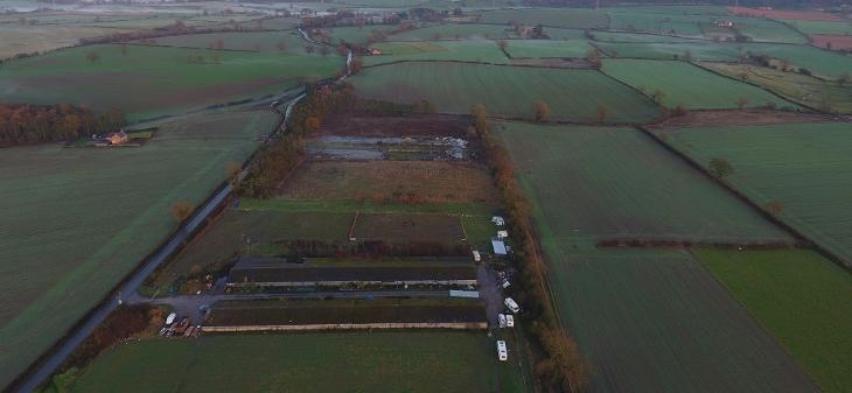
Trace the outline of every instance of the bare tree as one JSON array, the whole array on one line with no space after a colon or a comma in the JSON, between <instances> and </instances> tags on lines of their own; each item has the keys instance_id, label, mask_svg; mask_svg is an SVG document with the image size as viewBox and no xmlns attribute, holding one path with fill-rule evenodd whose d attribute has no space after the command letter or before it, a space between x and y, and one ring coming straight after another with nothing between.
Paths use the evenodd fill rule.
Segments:
<instances>
[{"instance_id":1,"label":"bare tree","mask_svg":"<svg viewBox=\"0 0 852 393\"><path fill-rule=\"evenodd\" d=\"M92 63L98 62L100 58L99 54L97 52L91 51L86 54L86 60Z\"/></svg>"},{"instance_id":2,"label":"bare tree","mask_svg":"<svg viewBox=\"0 0 852 393\"><path fill-rule=\"evenodd\" d=\"M191 214L194 209L193 204L187 201L178 201L173 204L171 208L171 214L174 219L178 222L182 222L188 218Z\"/></svg>"},{"instance_id":3,"label":"bare tree","mask_svg":"<svg viewBox=\"0 0 852 393\"><path fill-rule=\"evenodd\" d=\"M602 124L605 122L608 115L608 109L605 105L601 104L600 103L597 107L596 112L597 121Z\"/></svg>"},{"instance_id":4,"label":"bare tree","mask_svg":"<svg viewBox=\"0 0 852 393\"><path fill-rule=\"evenodd\" d=\"M550 109L547 103L541 100L539 100L534 103L534 117L536 122L544 122L548 121L549 116L550 112Z\"/></svg>"},{"instance_id":5,"label":"bare tree","mask_svg":"<svg viewBox=\"0 0 852 393\"><path fill-rule=\"evenodd\" d=\"M784 204L779 201L775 200L770 202L766 204L765 209L771 214L775 216L777 216L782 213L784 209Z\"/></svg>"},{"instance_id":6,"label":"bare tree","mask_svg":"<svg viewBox=\"0 0 852 393\"><path fill-rule=\"evenodd\" d=\"M741 110L745 108L750 102L750 100L744 97L741 97L737 99L735 103L738 109Z\"/></svg>"},{"instance_id":7,"label":"bare tree","mask_svg":"<svg viewBox=\"0 0 852 393\"><path fill-rule=\"evenodd\" d=\"M710 172L716 177L721 179L730 175L734 173L734 169L731 163L725 159L721 158L714 158L710 160L709 165Z\"/></svg>"}]
</instances>

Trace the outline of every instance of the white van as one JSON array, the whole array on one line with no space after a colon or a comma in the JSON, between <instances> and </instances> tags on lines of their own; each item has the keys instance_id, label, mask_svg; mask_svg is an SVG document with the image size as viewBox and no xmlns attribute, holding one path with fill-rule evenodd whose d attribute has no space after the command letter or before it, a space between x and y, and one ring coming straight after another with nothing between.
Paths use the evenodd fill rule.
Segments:
<instances>
[{"instance_id":1,"label":"white van","mask_svg":"<svg viewBox=\"0 0 852 393\"><path fill-rule=\"evenodd\" d=\"M511 328L512 328L515 326L514 317L513 315L506 315L505 318L506 322L505 326Z\"/></svg>"},{"instance_id":2,"label":"white van","mask_svg":"<svg viewBox=\"0 0 852 393\"><path fill-rule=\"evenodd\" d=\"M497 342L498 358L501 361L507 361L508 359L508 352L506 344L507 343L503 340L498 340Z\"/></svg>"},{"instance_id":3,"label":"white van","mask_svg":"<svg viewBox=\"0 0 852 393\"><path fill-rule=\"evenodd\" d=\"M511 311L516 314L520 311L520 307L518 305L511 297L507 297L504 301L504 305Z\"/></svg>"}]
</instances>

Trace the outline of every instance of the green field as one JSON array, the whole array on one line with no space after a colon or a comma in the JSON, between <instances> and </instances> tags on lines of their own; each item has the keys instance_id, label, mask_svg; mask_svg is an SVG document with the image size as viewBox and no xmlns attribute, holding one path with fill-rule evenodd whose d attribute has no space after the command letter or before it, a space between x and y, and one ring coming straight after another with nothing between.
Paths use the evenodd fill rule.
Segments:
<instances>
[{"instance_id":1,"label":"green field","mask_svg":"<svg viewBox=\"0 0 852 393\"><path fill-rule=\"evenodd\" d=\"M678 12L679 8L673 7L669 10L651 10L644 7L626 7L622 8L613 8L606 11L611 20L610 29L633 33L637 32L694 37L703 37L703 32L700 23L711 23L716 17L709 15L688 13L684 11Z\"/></svg>"},{"instance_id":2,"label":"green field","mask_svg":"<svg viewBox=\"0 0 852 393\"><path fill-rule=\"evenodd\" d=\"M545 218L539 225L543 236L559 241L564 247L590 245L595 241L614 237L623 238L734 242L790 239L787 235L740 201L635 129L558 126L541 126L508 122L501 125L498 133L509 149L533 204Z\"/></svg>"},{"instance_id":3,"label":"green field","mask_svg":"<svg viewBox=\"0 0 852 393\"><path fill-rule=\"evenodd\" d=\"M258 53L135 46L129 45L123 55L121 45L98 45L57 51L43 56L8 62L0 66L0 100L41 104L67 103L86 106L99 110L117 107L130 114L132 119L145 118L280 92L306 81L331 76L342 66L343 60L337 56L303 56L275 53ZM88 53L95 53L99 58L94 62L87 60ZM191 59L199 56L204 57L200 63Z\"/></svg>"},{"instance_id":4,"label":"green field","mask_svg":"<svg viewBox=\"0 0 852 393\"><path fill-rule=\"evenodd\" d=\"M596 250L585 254L575 254L558 236L565 233L558 233L553 236L545 235L542 240L550 265L550 278L562 319L594 366L589 392L735 392L798 393L819 391L794 361L773 338L762 329L701 264L684 251L635 250L615 251ZM572 208L569 202L545 204L536 219L550 221L548 217Z\"/></svg>"},{"instance_id":5,"label":"green field","mask_svg":"<svg viewBox=\"0 0 852 393\"><path fill-rule=\"evenodd\" d=\"M723 61L730 62L737 61L745 52L740 46L733 44L721 44L697 41L689 42L661 42L625 43L621 42L615 43L607 43L601 42L594 44L610 57L621 58L634 58L664 60L680 59L684 60L691 56L693 60L704 61Z\"/></svg>"},{"instance_id":6,"label":"green field","mask_svg":"<svg viewBox=\"0 0 852 393\"><path fill-rule=\"evenodd\" d=\"M837 34L841 35L848 34L852 34L852 23L839 21L835 22L831 21L810 21L788 20L784 22L793 26L799 30L807 34Z\"/></svg>"},{"instance_id":7,"label":"green field","mask_svg":"<svg viewBox=\"0 0 852 393\"><path fill-rule=\"evenodd\" d=\"M704 63L700 65L733 78L741 79L745 76L747 81L758 85L798 103L829 112L844 113L852 113L852 88L838 85L834 82L828 82L814 77L792 72L785 72L769 68L749 65L722 63Z\"/></svg>"},{"instance_id":8,"label":"green field","mask_svg":"<svg viewBox=\"0 0 852 393\"><path fill-rule=\"evenodd\" d=\"M755 42L771 42L797 44L808 44L807 36L783 23L773 20L760 18L740 17L727 17L734 23L735 29Z\"/></svg>"},{"instance_id":9,"label":"green field","mask_svg":"<svg viewBox=\"0 0 852 393\"><path fill-rule=\"evenodd\" d=\"M766 126L693 128L664 132L668 142L704 166L713 158L724 158L732 164L735 172L726 180L756 203L763 205L778 201L783 208L778 217L817 243L843 258L847 264L852 265L852 211L848 197L852 191L852 158L848 153L852 147L849 123L789 124Z\"/></svg>"},{"instance_id":10,"label":"green field","mask_svg":"<svg viewBox=\"0 0 852 393\"><path fill-rule=\"evenodd\" d=\"M606 28L610 24L607 14L601 11L585 8L527 8L525 9L499 10L482 12L480 23L504 24L517 23L532 26L539 24L549 27L574 28L580 29L595 28Z\"/></svg>"},{"instance_id":11,"label":"green field","mask_svg":"<svg viewBox=\"0 0 852 393\"><path fill-rule=\"evenodd\" d=\"M776 337L808 372L824 392L837 393L852 391L852 374L848 373L852 358L852 301L852 280L847 272L813 252L787 250L738 252L734 251L699 250L694 253L767 330Z\"/></svg>"},{"instance_id":12,"label":"green field","mask_svg":"<svg viewBox=\"0 0 852 393\"><path fill-rule=\"evenodd\" d=\"M778 59L785 60L797 67L805 68L815 74L830 78L836 78L844 73L849 73L852 68L852 56L804 45L755 44L744 44L745 49L757 54L764 54Z\"/></svg>"},{"instance_id":13,"label":"green field","mask_svg":"<svg viewBox=\"0 0 852 393\"><path fill-rule=\"evenodd\" d=\"M382 55L376 56L368 56L363 58L364 64L368 66L404 61L422 61L426 60L433 61L439 60L444 61L457 61L502 64L508 63L508 59L498 46L496 41L480 40L465 41L415 42L385 42L372 45L371 48L377 48L382 51Z\"/></svg>"},{"instance_id":14,"label":"green field","mask_svg":"<svg viewBox=\"0 0 852 393\"><path fill-rule=\"evenodd\" d=\"M120 346L102 356L83 372L70 391L75 392L210 392L214 391L273 392L484 392L492 391L519 392L527 390L515 362L501 363L496 359L494 342L483 333L429 332L374 332L370 333L315 333L280 335L210 336L194 340L155 340L135 342Z\"/></svg>"},{"instance_id":15,"label":"green field","mask_svg":"<svg viewBox=\"0 0 852 393\"><path fill-rule=\"evenodd\" d=\"M18 54L28 54L36 52L44 52L68 46L76 45L81 38L91 38L126 31L115 29L70 25L50 25L46 26L40 25L33 26L14 24L0 24L0 34L3 38L0 42L0 60L13 57Z\"/></svg>"},{"instance_id":16,"label":"green field","mask_svg":"<svg viewBox=\"0 0 852 393\"><path fill-rule=\"evenodd\" d=\"M0 215L4 228L15 228L14 232L5 232L0 238L1 277L8 292L0 306L0 385L5 385L60 336L163 240L176 225L170 214L171 205L180 199L200 204L225 177L227 162L244 160L257 146L256 137L272 130L277 118L270 111L209 114L162 124L155 137L139 148L63 148L57 145L5 148L0 156L0 202L14 209L4 209Z\"/></svg>"},{"instance_id":17,"label":"green field","mask_svg":"<svg viewBox=\"0 0 852 393\"><path fill-rule=\"evenodd\" d=\"M574 40L517 40L507 41L507 52L514 58L578 58L585 57L591 47L585 39L576 39Z\"/></svg>"},{"instance_id":18,"label":"green field","mask_svg":"<svg viewBox=\"0 0 852 393\"><path fill-rule=\"evenodd\" d=\"M182 35L154 38L155 45L203 49L211 48L221 40L224 50L233 50L263 52L273 52L306 55L305 47L307 43L294 31L283 31L279 32L231 32ZM321 56L318 50L314 52L314 56Z\"/></svg>"},{"instance_id":19,"label":"green field","mask_svg":"<svg viewBox=\"0 0 852 393\"><path fill-rule=\"evenodd\" d=\"M368 25L364 26L345 26L329 28L322 30L330 36L332 44L337 44L342 42L366 44L371 34L378 32L390 33L396 26L378 25Z\"/></svg>"},{"instance_id":20,"label":"green field","mask_svg":"<svg viewBox=\"0 0 852 393\"><path fill-rule=\"evenodd\" d=\"M439 25L429 26L394 34L389 38L395 41L433 41L456 40L497 40L511 37L515 33L510 31L509 27L505 26L482 24L441 24Z\"/></svg>"},{"instance_id":21,"label":"green field","mask_svg":"<svg viewBox=\"0 0 852 393\"><path fill-rule=\"evenodd\" d=\"M679 43L683 42L690 43L700 43L704 41L692 38L671 36L654 34L630 33L613 32L605 31L594 31L592 33L594 40L602 42L629 43Z\"/></svg>"},{"instance_id":22,"label":"green field","mask_svg":"<svg viewBox=\"0 0 852 393\"><path fill-rule=\"evenodd\" d=\"M467 114L473 105L480 103L486 105L492 114L509 117L529 118L533 116L532 104L537 100L542 100L549 104L552 119L595 121L597 109L601 106L608 108L609 114L606 120L612 122L646 122L658 116L659 112L652 102L631 89L594 70L570 70L447 63L406 63L368 69L351 79L358 93L369 98L400 102L412 102L422 99L431 101L439 112Z\"/></svg>"},{"instance_id":23,"label":"green field","mask_svg":"<svg viewBox=\"0 0 852 393\"><path fill-rule=\"evenodd\" d=\"M711 73L700 68L684 62L625 59L605 59L603 69L605 73L650 95L659 90L663 93L662 102L667 108L681 105L688 109L713 109L736 108L739 98L748 100L746 107L757 107L773 104L780 108L788 107L793 108L795 104L790 103L759 88Z\"/></svg>"}]
</instances>

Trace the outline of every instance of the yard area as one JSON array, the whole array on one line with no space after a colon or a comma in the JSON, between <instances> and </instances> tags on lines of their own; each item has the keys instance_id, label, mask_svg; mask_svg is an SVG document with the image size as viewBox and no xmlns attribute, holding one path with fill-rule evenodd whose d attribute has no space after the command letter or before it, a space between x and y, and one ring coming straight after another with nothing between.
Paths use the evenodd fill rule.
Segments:
<instances>
[{"instance_id":1,"label":"yard area","mask_svg":"<svg viewBox=\"0 0 852 393\"><path fill-rule=\"evenodd\" d=\"M852 329L852 302L847 301L852 297L852 281L848 273L814 252L801 250L755 251L740 252L703 249L693 252L697 257L748 310L757 321L783 344L792 355L808 372L824 392L831 393L848 392L852 387L852 377L847 370L852 362L852 339L849 334Z\"/></svg>"},{"instance_id":2,"label":"yard area","mask_svg":"<svg viewBox=\"0 0 852 393\"><path fill-rule=\"evenodd\" d=\"M368 332L362 333L319 333L279 335L206 336L196 340L153 340L129 343L118 347L102 356L84 371L73 386L72 392L165 392L179 390L183 392L239 391L248 393L277 391L316 392L349 391L378 392L480 392L493 391L520 392L525 390L520 371L514 363L500 363L496 358L493 341L481 333L443 332ZM440 383L435 383L436 376L440 376Z\"/></svg>"},{"instance_id":3,"label":"yard area","mask_svg":"<svg viewBox=\"0 0 852 393\"><path fill-rule=\"evenodd\" d=\"M254 112L226 112L182 119L160 125L157 136L140 148L104 149L66 149L54 144L3 149L0 160L0 201L11 209L3 209L0 218L4 228L16 228L0 236L0 279L8 292L0 306L0 385L6 384L50 345L112 288L176 227L169 208L177 201L188 201L196 205L205 199L226 176L225 168L229 162L242 162L255 148L257 135L270 132L277 119L270 111Z\"/></svg>"}]
</instances>

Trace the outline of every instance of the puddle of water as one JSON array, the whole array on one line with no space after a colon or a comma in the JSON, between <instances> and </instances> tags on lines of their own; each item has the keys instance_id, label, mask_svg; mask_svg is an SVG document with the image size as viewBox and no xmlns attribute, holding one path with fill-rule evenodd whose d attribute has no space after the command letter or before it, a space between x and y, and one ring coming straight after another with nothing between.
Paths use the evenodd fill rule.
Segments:
<instances>
[{"instance_id":1,"label":"puddle of water","mask_svg":"<svg viewBox=\"0 0 852 393\"><path fill-rule=\"evenodd\" d=\"M362 137L340 136L323 136L310 142L307 147L308 153L314 157L332 159L361 160L379 160L383 159L406 160L463 160L468 158L468 141L460 138L444 137L425 138L403 137Z\"/></svg>"}]
</instances>

